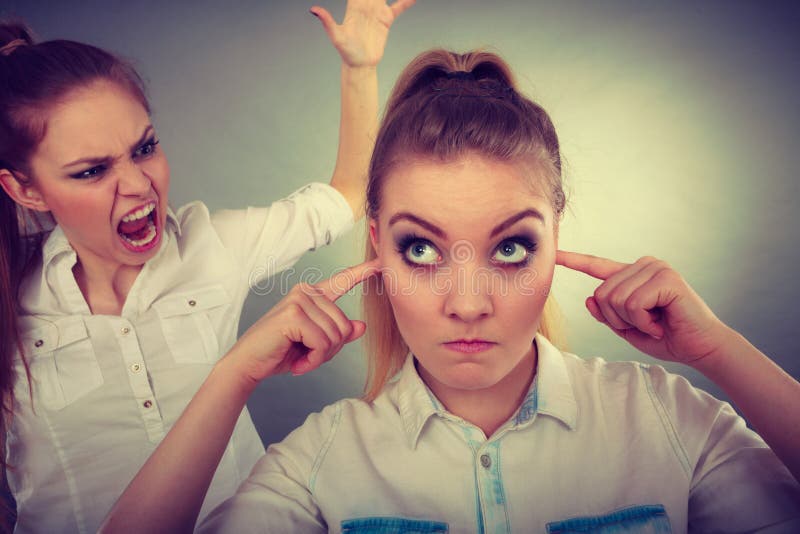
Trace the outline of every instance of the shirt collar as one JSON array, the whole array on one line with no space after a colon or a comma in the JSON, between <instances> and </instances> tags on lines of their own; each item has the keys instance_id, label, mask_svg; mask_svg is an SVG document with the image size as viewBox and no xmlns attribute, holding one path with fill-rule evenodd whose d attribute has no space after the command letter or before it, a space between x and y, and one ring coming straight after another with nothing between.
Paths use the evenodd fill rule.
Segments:
<instances>
[{"instance_id":1,"label":"shirt collar","mask_svg":"<svg viewBox=\"0 0 800 534\"><path fill-rule=\"evenodd\" d=\"M537 413L553 417L565 424L569 429L574 430L577 420L577 405L569 375L563 356L560 351L541 334L537 334L535 340L538 350L537 373L528 393L516 413L511 419L513 428L521 428L529 426L534 420ZM404 364L396 386L398 408L403 428L411 448L415 448L424 427L431 416L438 415L448 418L452 417L423 382L416 369L413 356L409 354Z\"/></svg>"},{"instance_id":2,"label":"shirt collar","mask_svg":"<svg viewBox=\"0 0 800 534\"><path fill-rule=\"evenodd\" d=\"M52 230L42 246L43 260L45 270L52 261L64 254L71 254L72 258L72 266L77 261L77 257L73 248L66 237L60 225L56 225ZM175 233L179 238L181 234L181 230L179 222L175 214L169 206L167 209L166 224L167 228ZM171 231L164 232L164 241L168 241Z\"/></svg>"}]
</instances>

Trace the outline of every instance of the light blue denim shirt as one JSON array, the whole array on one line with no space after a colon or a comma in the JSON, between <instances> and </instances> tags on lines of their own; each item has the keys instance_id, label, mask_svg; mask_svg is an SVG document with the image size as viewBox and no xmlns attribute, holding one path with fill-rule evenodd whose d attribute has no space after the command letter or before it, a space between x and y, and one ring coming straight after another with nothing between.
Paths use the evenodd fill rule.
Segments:
<instances>
[{"instance_id":1,"label":"light blue denim shirt","mask_svg":"<svg viewBox=\"0 0 800 534\"><path fill-rule=\"evenodd\" d=\"M200 529L205 532L344 532L348 533L409 532L752 532L800 532L800 487L757 434L748 429L730 406L691 386L683 377L667 373L662 367L629 362L613 363L598 359L585 360L558 350L544 338L537 335L538 363L536 378L516 413L488 439L479 428L449 413L422 382L410 356L398 380L388 385L372 405L356 399L342 400L311 416L281 443L270 447L236 495L212 512Z\"/></svg>"}]
</instances>

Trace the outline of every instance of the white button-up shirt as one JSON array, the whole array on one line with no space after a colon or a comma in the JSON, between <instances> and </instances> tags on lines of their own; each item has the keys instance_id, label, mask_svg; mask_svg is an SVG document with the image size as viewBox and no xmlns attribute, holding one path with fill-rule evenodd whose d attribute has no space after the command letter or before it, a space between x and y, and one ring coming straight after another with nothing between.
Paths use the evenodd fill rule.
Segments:
<instances>
[{"instance_id":1,"label":"white button-up shirt","mask_svg":"<svg viewBox=\"0 0 800 534\"><path fill-rule=\"evenodd\" d=\"M662 367L629 362L612 363L599 359L586 360L558 350L544 338L537 335L538 363L536 378L517 412L488 439L479 428L447 412L418 376L410 356L398 380L388 385L372 405L357 399L342 400L311 416L281 443L271 446L236 494L209 515L199 530L206 532L452 532L462 533L595 532L750 532L763 528L770 532L800 532L800 486L756 433L752 432L730 406L691 386L683 377L667 373Z\"/></svg>"},{"instance_id":2,"label":"white button-up shirt","mask_svg":"<svg viewBox=\"0 0 800 534\"><path fill-rule=\"evenodd\" d=\"M210 213L202 203L192 203L170 214L159 253L144 265L129 293L120 316L92 315L71 271L78 258L59 227L54 228L43 246L41 265L27 278L22 295L22 336L33 382L32 401L21 360L17 363L16 407L7 442L8 481L18 505L17 532L95 532L108 510L182 412L219 357L235 342L241 310L251 284L292 265L304 252L330 242L352 225L353 214L345 199L331 186L313 183L269 207ZM201 515L233 493L265 450L246 410L240 418L210 488Z\"/></svg>"}]
</instances>

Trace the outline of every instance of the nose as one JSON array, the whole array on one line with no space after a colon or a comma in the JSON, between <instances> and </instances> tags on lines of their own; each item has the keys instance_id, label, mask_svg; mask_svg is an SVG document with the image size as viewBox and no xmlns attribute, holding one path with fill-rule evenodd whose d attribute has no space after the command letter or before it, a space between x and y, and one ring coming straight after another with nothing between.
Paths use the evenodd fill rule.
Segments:
<instances>
[{"instance_id":1,"label":"nose","mask_svg":"<svg viewBox=\"0 0 800 534\"><path fill-rule=\"evenodd\" d=\"M121 166L120 171L117 188L120 195L125 196L142 196L149 192L151 187L151 179L135 162L129 161Z\"/></svg>"},{"instance_id":2,"label":"nose","mask_svg":"<svg viewBox=\"0 0 800 534\"><path fill-rule=\"evenodd\" d=\"M450 285L450 289L445 296L444 312L448 317L466 322L472 322L491 315L494 310L491 278L487 270L461 265L456 270L454 283Z\"/></svg>"}]
</instances>

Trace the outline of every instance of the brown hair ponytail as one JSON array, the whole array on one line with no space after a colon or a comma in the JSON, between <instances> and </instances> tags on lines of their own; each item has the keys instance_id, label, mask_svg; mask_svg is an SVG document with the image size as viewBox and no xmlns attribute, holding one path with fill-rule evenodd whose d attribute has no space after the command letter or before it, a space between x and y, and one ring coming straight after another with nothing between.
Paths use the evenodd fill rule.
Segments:
<instances>
[{"instance_id":1,"label":"brown hair ponytail","mask_svg":"<svg viewBox=\"0 0 800 534\"><path fill-rule=\"evenodd\" d=\"M30 158L45 135L49 111L71 91L101 80L110 80L126 90L149 111L144 85L140 77L132 67L109 52L87 44L64 40L55 40L36 43L30 30L23 24L16 22L0 23L0 170L5 169L17 180L23 183L31 179ZM19 292L28 266L39 258L42 233L29 235L36 225L27 222L39 220L17 204L4 192L0 192L0 400L2 404L0 422L0 437L1 467L5 469L5 440L9 420L14 411L13 392L15 380L24 378L15 376L14 359L18 353L25 363L18 327Z\"/></svg>"}]
</instances>

